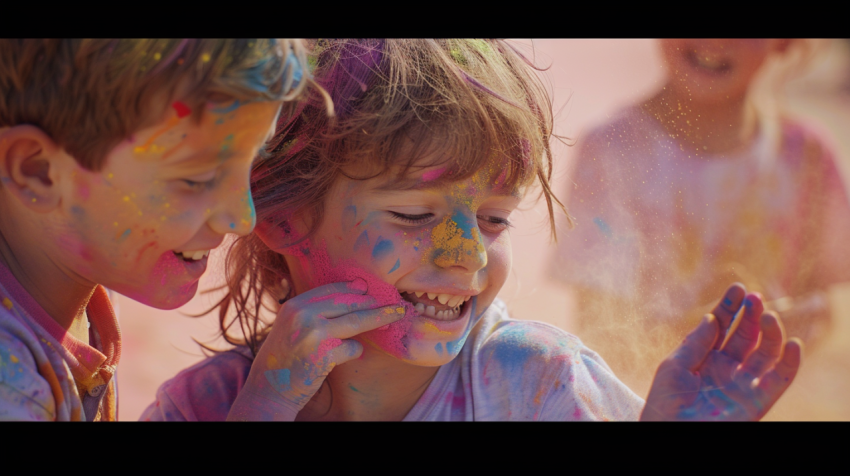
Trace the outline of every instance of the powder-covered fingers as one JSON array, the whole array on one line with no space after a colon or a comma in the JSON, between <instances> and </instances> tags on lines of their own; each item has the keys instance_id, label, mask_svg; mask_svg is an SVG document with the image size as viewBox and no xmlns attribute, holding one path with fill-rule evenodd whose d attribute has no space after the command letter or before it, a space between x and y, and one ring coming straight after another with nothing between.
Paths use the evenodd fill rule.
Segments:
<instances>
[{"instance_id":1,"label":"powder-covered fingers","mask_svg":"<svg viewBox=\"0 0 850 476\"><path fill-rule=\"evenodd\" d=\"M727 342L722 349L722 353L741 363L746 356L750 353L757 344L760 332L760 321L764 309L761 297L757 294L748 294L744 300L744 308L740 323L729 338Z\"/></svg>"},{"instance_id":2,"label":"powder-covered fingers","mask_svg":"<svg viewBox=\"0 0 850 476\"><path fill-rule=\"evenodd\" d=\"M400 305L391 305L374 309L352 312L340 317L326 321L326 330L328 335L336 338L347 339L368 331L390 324L403 318L405 314L404 308Z\"/></svg>"},{"instance_id":3,"label":"powder-covered fingers","mask_svg":"<svg viewBox=\"0 0 850 476\"><path fill-rule=\"evenodd\" d=\"M688 335L674 352L670 359L681 367L691 372L696 372L712 348L718 335L718 325L717 318L711 314L706 314L703 318L698 326Z\"/></svg>"},{"instance_id":4,"label":"powder-covered fingers","mask_svg":"<svg viewBox=\"0 0 850 476\"><path fill-rule=\"evenodd\" d=\"M714 345L714 349L719 349L722 344L733 321L735 316L740 310L746 295L746 290L742 284L738 283L733 283L727 290L717 305L711 312L717 319L719 326L719 336Z\"/></svg>"},{"instance_id":5,"label":"powder-covered fingers","mask_svg":"<svg viewBox=\"0 0 850 476\"><path fill-rule=\"evenodd\" d=\"M760 324L762 335L757 349L748 356L736 372L735 379L742 387L751 385L753 381L763 375L775 365L782 355L784 340L784 332L781 322L775 313L767 312L761 315Z\"/></svg>"},{"instance_id":6,"label":"powder-covered fingers","mask_svg":"<svg viewBox=\"0 0 850 476\"><path fill-rule=\"evenodd\" d=\"M766 413L790 385L793 381L799 368L803 346L802 341L796 338L791 338L784 346L782 354L782 359L769 371L761 377L755 390L757 394L760 406L760 416Z\"/></svg>"},{"instance_id":7,"label":"powder-covered fingers","mask_svg":"<svg viewBox=\"0 0 850 476\"><path fill-rule=\"evenodd\" d=\"M333 283L317 287L288 300L281 309L280 313L293 312L295 316L308 320L314 317L319 317L328 319L337 318L346 314L360 310L366 309L376 306L375 298L364 294L365 290L357 287L357 280L353 284L345 282Z\"/></svg>"}]
</instances>

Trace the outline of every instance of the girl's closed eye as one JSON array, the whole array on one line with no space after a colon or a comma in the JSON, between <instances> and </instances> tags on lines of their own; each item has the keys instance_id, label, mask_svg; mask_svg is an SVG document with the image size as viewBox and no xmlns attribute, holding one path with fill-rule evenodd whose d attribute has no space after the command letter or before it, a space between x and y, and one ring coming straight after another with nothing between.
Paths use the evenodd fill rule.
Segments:
<instances>
[{"instance_id":1,"label":"girl's closed eye","mask_svg":"<svg viewBox=\"0 0 850 476\"><path fill-rule=\"evenodd\" d=\"M477 217L479 221L479 227L485 231L491 233L498 233L507 229L513 226L507 217L502 217L478 214Z\"/></svg>"},{"instance_id":2,"label":"girl's closed eye","mask_svg":"<svg viewBox=\"0 0 850 476\"><path fill-rule=\"evenodd\" d=\"M406 214L393 211L389 211L393 218L399 221L412 225L416 225L418 226L426 224L433 220L435 214L430 212L415 214Z\"/></svg>"}]
</instances>

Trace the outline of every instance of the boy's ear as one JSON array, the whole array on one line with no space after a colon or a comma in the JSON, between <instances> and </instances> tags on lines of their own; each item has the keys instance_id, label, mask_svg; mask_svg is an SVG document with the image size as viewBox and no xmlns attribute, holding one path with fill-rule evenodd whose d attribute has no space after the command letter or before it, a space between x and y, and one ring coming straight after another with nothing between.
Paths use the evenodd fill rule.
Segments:
<instances>
[{"instance_id":1,"label":"boy's ear","mask_svg":"<svg viewBox=\"0 0 850 476\"><path fill-rule=\"evenodd\" d=\"M5 189L25 206L39 212L47 212L59 205L61 199L60 188L57 181L62 166L69 159L66 153L40 128L30 125L19 125L3 130L0 134L0 178Z\"/></svg>"}]
</instances>

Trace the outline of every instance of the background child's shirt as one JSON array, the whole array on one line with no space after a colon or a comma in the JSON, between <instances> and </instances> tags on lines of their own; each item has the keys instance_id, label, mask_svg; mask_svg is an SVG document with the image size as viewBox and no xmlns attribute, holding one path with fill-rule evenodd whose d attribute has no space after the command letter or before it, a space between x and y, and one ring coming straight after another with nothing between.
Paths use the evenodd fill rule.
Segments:
<instances>
[{"instance_id":1,"label":"background child's shirt","mask_svg":"<svg viewBox=\"0 0 850 476\"><path fill-rule=\"evenodd\" d=\"M425 392L406 417L404 421L495 420L638 420L644 402L614 376L610 369L598 355L584 346L578 338L545 323L511 319L503 302L496 300L474 325L458 357L441 367ZM142 420L224 420L249 374L252 358L248 348L241 347L212 357L185 370L161 386L157 393L157 400L142 415Z\"/></svg>"},{"instance_id":2,"label":"background child's shirt","mask_svg":"<svg viewBox=\"0 0 850 476\"><path fill-rule=\"evenodd\" d=\"M22 287L7 268L0 265L0 380L0 420L41 420L45 421L116 420L117 408L114 374L120 355L120 331L106 290L98 285L85 311L90 323L90 345L82 342L70 335L54 321Z\"/></svg>"},{"instance_id":3,"label":"background child's shirt","mask_svg":"<svg viewBox=\"0 0 850 476\"><path fill-rule=\"evenodd\" d=\"M729 283L737 280L771 300L798 296L850 279L850 205L830 148L818 136L795 122L764 121L751 147L729 154L696 153L685 149L653 118L634 106L592 132L581 144L568 208L578 225L561 238L552 275L570 284L640 303L643 315L656 319L677 319L686 311L713 303Z\"/></svg>"}]
</instances>

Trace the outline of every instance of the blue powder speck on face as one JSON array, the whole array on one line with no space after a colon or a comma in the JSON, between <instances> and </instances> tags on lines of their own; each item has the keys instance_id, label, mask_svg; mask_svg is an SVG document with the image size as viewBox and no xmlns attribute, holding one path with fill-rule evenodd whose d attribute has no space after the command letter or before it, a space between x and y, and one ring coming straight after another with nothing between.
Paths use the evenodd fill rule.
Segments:
<instances>
[{"instance_id":1,"label":"blue powder speck on face","mask_svg":"<svg viewBox=\"0 0 850 476\"><path fill-rule=\"evenodd\" d=\"M437 354L441 356L443 353L442 343L437 343L435 347L435 352L436 350Z\"/></svg>"},{"instance_id":2,"label":"blue powder speck on face","mask_svg":"<svg viewBox=\"0 0 850 476\"><path fill-rule=\"evenodd\" d=\"M357 251L363 247L368 247L370 244L368 232L364 230L358 237L354 245L354 250Z\"/></svg>"},{"instance_id":3,"label":"blue powder speck on face","mask_svg":"<svg viewBox=\"0 0 850 476\"><path fill-rule=\"evenodd\" d=\"M397 259L396 263L388 273L389 274L393 272L399 268L400 266L400 259Z\"/></svg>"},{"instance_id":4,"label":"blue powder speck on face","mask_svg":"<svg viewBox=\"0 0 850 476\"><path fill-rule=\"evenodd\" d=\"M235 223L230 223L230 228L233 229L235 228Z\"/></svg>"},{"instance_id":5,"label":"blue powder speck on face","mask_svg":"<svg viewBox=\"0 0 850 476\"><path fill-rule=\"evenodd\" d=\"M593 222L598 228L603 235L607 238L610 238L614 235L609 225L600 217L594 217Z\"/></svg>"},{"instance_id":6,"label":"blue powder speck on face","mask_svg":"<svg viewBox=\"0 0 850 476\"><path fill-rule=\"evenodd\" d=\"M127 228L122 234L118 240L119 243L124 241L131 232L131 229Z\"/></svg>"},{"instance_id":7,"label":"blue powder speck on face","mask_svg":"<svg viewBox=\"0 0 850 476\"><path fill-rule=\"evenodd\" d=\"M394 250L393 242L379 237L373 249L372 254L372 259L381 259Z\"/></svg>"}]
</instances>

